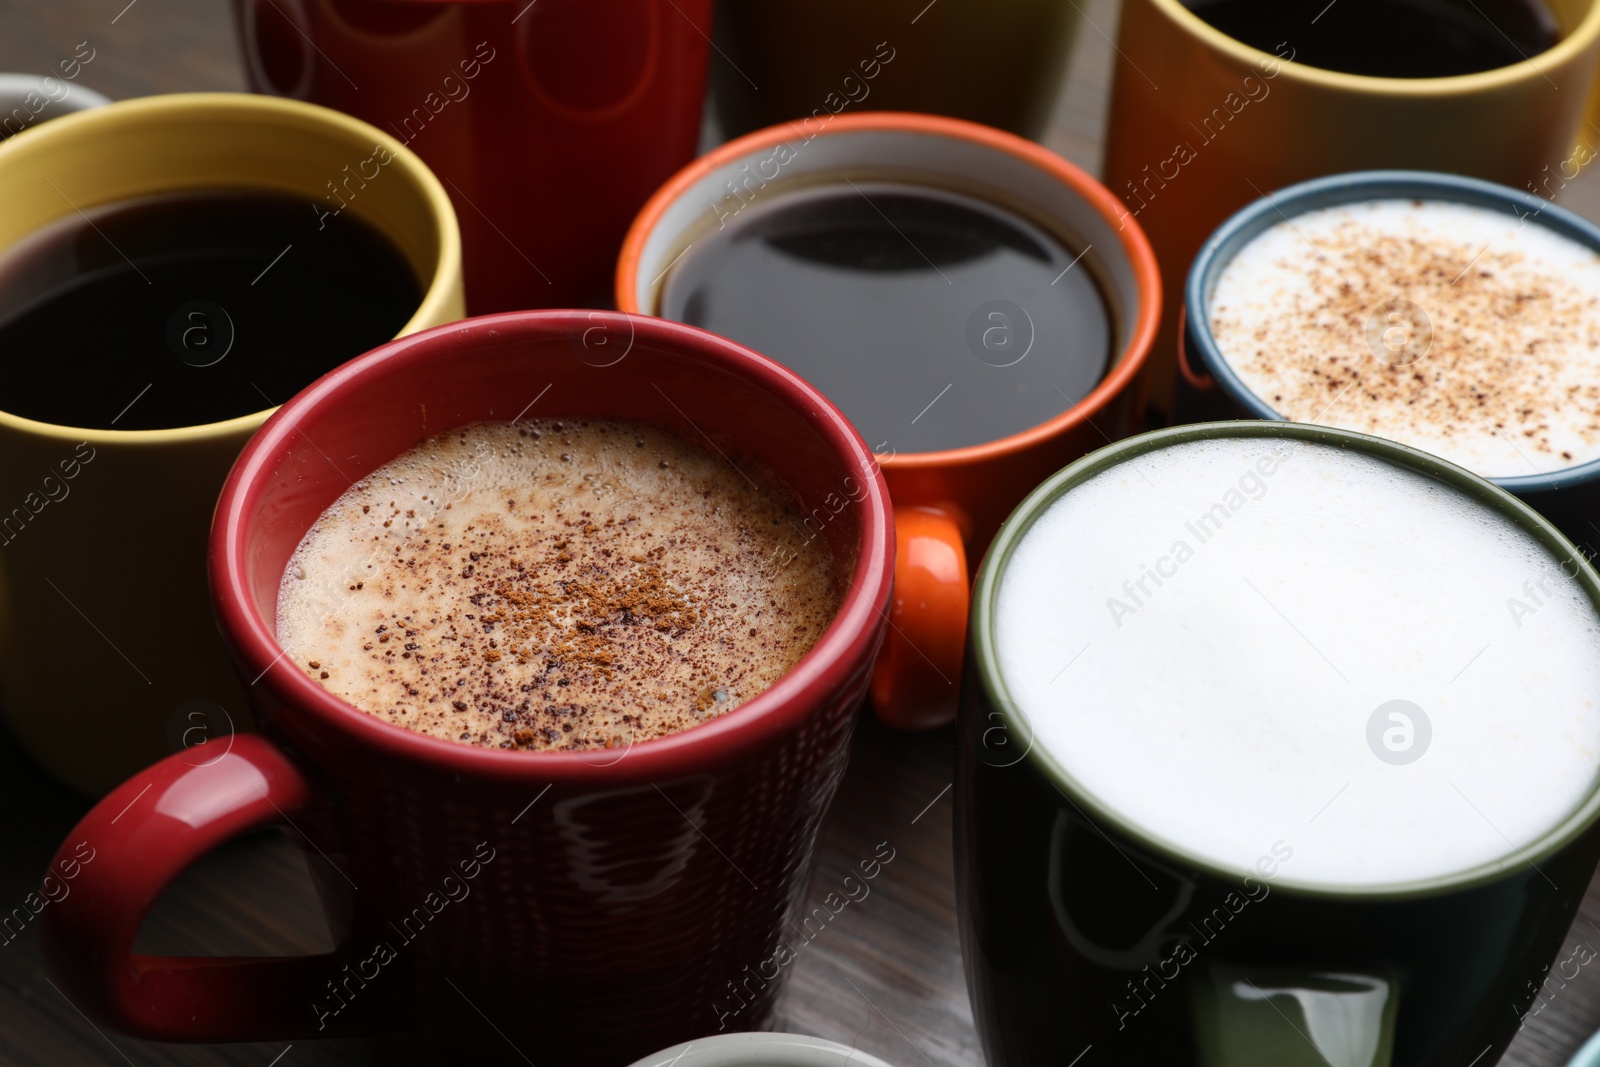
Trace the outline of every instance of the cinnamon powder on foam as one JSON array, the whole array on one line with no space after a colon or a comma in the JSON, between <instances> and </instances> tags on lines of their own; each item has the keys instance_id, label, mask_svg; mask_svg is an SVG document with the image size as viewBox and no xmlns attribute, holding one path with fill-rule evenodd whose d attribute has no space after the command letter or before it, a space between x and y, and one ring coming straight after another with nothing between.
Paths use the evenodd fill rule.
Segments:
<instances>
[{"instance_id":1,"label":"cinnamon powder on foam","mask_svg":"<svg viewBox=\"0 0 1600 1067\"><path fill-rule=\"evenodd\" d=\"M777 478L729 462L658 428L612 422L528 420L517 424L480 423L431 438L353 486L312 527L286 570L279 598L278 635L290 657L329 691L375 716L419 732L480 746L523 749L613 748L686 729L724 714L768 688L805 654L830 623L840 601L834 565L823 539L807 539L794 518L790 492Z\"/></svg>"},{"instance_id":2,"label":"cinnamon powder on foam","mask_svg":"<svg viewBox=\"0 0 1600 1067\"><path fill-rule=\"evenodd\" d=\"M1600 255L1531 221L1473 206L1433 201L1375 201L1306 213L1276 225L1248 244L1224 271L1212 299L1211 328L1220 350L1248 388L1284 417L1373 433L1433 452L1489 477L1543 474L1600 457ZM1395 300L1407 300L1427 317L1432 339L1421 359L1381 357L1374 351L1373 319Z\"/></svg>"}]
</instances>

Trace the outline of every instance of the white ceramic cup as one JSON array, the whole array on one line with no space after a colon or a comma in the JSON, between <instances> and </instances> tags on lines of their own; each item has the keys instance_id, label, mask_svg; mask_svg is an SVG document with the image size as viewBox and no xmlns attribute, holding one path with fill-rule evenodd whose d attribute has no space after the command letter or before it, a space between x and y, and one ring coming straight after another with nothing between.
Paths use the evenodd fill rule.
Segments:
<instances>
[{"instance_id":1,"label":"white ceramic cup","mask_svg":"<svg viewBox=\"0 0 1600 1067\"><path fill-rule=\"evenodd\" d=\"M58 76L0 73L0 141L31 126L59 116L109 104L111 100L102 94Z\"/></svg>"},{"instance_id":2,"label":"white ceramic cup","mask_svg":"<svg viewBox=\"0 0 1600 1067\"><path fill-rule=\"evenodd\" d=\"M882 1060L855 1049L821 1038L783 1033L739 1033L720 1035L696 1040L675 1046L637 1061L632 1067L776 1067L889 1067Z\"/></svg>"}]
</instances>

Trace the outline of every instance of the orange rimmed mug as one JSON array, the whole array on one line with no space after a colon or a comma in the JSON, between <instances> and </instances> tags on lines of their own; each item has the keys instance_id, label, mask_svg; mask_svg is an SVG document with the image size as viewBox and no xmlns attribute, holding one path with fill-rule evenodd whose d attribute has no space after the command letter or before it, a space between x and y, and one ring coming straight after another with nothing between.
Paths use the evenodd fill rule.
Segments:
<instances>
[{"instance_id":1,"label":"orange rimmed mug","mask_svg":"<svg viewBox=\"0 0 1600 1067\"><path fill-rule=\"evenodd\" d=\"M616 302L623 311L658 315L664 283L674 265L699 236L721 225L733 207L826 181L864 175L960 192L1002 205L1072 245L1093 273L1112 325L1112 354L1106 375L1086 397L1047 420L1011 436L952 450L890 454L876 456L895 503L897 558L891 630L872 677L871 696L881 720L902 729L924 729L944 724L955 717L970 598L969 561L981 557L1011 509L1048 475L1097 447L1142 429L1144 399L1142 373L1161 318L1161 282L1155 257L1142 230L1107 189L1072 163L1032 142L986 126L944 117L889 112L836 115L822 114L748 134L703 156L671 178L640 211L624 243L616 275ZM805 521L827 522L827 503Z\"/></svg>"}]
</instances>

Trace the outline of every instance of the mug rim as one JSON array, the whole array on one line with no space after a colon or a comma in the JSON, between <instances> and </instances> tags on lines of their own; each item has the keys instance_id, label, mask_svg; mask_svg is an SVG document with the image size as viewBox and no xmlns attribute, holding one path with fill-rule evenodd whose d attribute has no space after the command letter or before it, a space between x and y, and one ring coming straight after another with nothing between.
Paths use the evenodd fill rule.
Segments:
<instances>
[{"instance_id":1,"label":"mug rim","mask_svg":"<svg viewBox=\"0 0 1600 1067\"><path fill-rule=\"evenodd\" d=\"M52 74L38 75L15 71L0 72L0 108L14 100L21 101L29 92L37 92L40 84L47 79L52 79L67 87L67 94L58 100L51 101L64 109L59 117L79 111L107 105L114 101L104 94L80 84L74 80ZM24 129L34 129L40 123Z\"/></svg>"},{"instance_id":2,"label":"mug rim","mask_svg":"<svg viewBox=\"0 0 1600 1067\"><path fill-rule=\"evenodd\" d=\"M822 394L792 371L730 340L686 324L628 313L557 309L507 312L455 321L392 340L334 369L285 403L246 444L228 476L217 504L208 550L211 598L223 636L240 670L271 690L280 704L324 730L383 756L479 779L576 784L658 779L739 751L793 729L850 682L871 645L878 619L886 617L894 562L893 521L887 486L860 434ZM769 688L728 713L688 729L629 745L615 761L593 763L594 750L508 751L469 745L416 732L380 719L335 696L296 667L274 671L286 653L255 605L249 563L255 514L278 462L309 416L351 405L371 381L486 343L559 339L593 326L595 315L624 317L636 337L731 374L777 398L814 429L832 451L840 469L863 474L865 497L848 505L861 517L855 565L847 590L826 630L805 654Z\"/></svg>"},{"instance_id":3,"label":"mug rim","mask_svg":"<svg viewBox=\"0 0 1600 1067\"><path fill-rule=\"evenodd\" d=\"M1439 99L1479 93L1504 88L1544 74L1547 69L1573 61L1600 38L1600 2L1589 0L1589 7L1577 24L1550 48L1507 65L1467 74L1426 78L1405 78L1352 74L1309 65L1260 50L1226 34L1205 21L1180 0L1147 0L1156 10L1207 47L1238 62L1259 67L1264 63L1278 63L1281 73L1312 86L1349 93L1392 98Z\"/></svg>"},{"instance_id":4,"label":"mug rim","mask_svg":"<svg viewBox=\"0 0 1600 1067\"><path fill-rule=\"evenodd\" d=\"M1149 432L1108 445L1055 473L1031 493L1006 521L984 561L974 587L969 634L976 684L1006 726L1026 725L1027 717L1010 695L999 666L994 632L995 605L1011 556L1034 524L1056 501L1091 478L1144 454L1195 441L1244 438L1287 439L1339 448L1396 465L1435 480L1494 510L1531 536L1554 559L1576 560L1579 581L1596 616L1600 618L1600 574L1549 520L1504 489L1440 457L1386 439L1339 428L1280 421L1246 420L1183 425ZM1315 899L1396 900L1432 896L1496 882L1541 861L1569 845L1600 820L1600 769L1596 772L1583 799L1530 843L1496 859L1443 875L1367 885L1341 885L1276 876L1269 880L1273 889ZM1154 834L1082 786L1062 764L1032 742L1029 732L1029 751L1016 762L1028 762L1079 806L1152 854L1179 867L1225 882L1260 876L1253 868L1233 868Z\"/></svg>"},{"instance_id":5,"label":"mug rim","mask_svg":"<svg viewBox=\"0 0 1600 1067\"><path fill-rule=\"evenodd\" d=\"M461 238L454 210L440 180L412 150L388 133L344 113L303 101L248 93L200 92L163 94L120 100L62 115L27 130L28 138L12 137L0 143L0 169L18 152L51 153L53 141L94 140L105 123L119 125L125 121L162 121L176 125L196 118L242 124L276 121L301 127L312 125L368 145L381 146L393 157L388 166L397 165L425 202L439 249L431 278L426 280L415 310L396 334L397 338L443 317L451 301L455 280L461 276ZM85 428L33 420L0 408L0 429L35 437L100 445L164 445L252 433L279 405L271 405L254 412L224 420L157 429L129 430ZM247 182L206 188L252 188ZM179 181L169 191L192 188Z\"/></svg>"},{"instance_id":6,"label":"mug rim","mask_svg":"<svg viewBox=\"0 0 1600 1067\"><path fill-rule=\"evenodd\" d=\"M1600 1033L1596 1033L1587 1039L1584 1043L1573 1055L1565 1067L1597 1067L1600 1063Z\"/></svg>"},{"instance_id":7,"label":"mug rim","mask_svg":"<svg viewBox=\"0 0 1600 1067\"><path fill-rule=\"evenodd\" d=\"M865 132L908 133L958 140L1013 157L1064 184L1115 230L1134 279L1138 298L1129 337L1106 374L1089 394L1060 413L1017 433L975 445L945 450L880 454L877 459L885 470L909 472L976 466L1022 453L1066 435L1087 423L1133 386L1150 357L1161 321L1162 285L1154 251L1142 227L1113 193L1083 169L1037 143L985 125L945 116L896 111L866 111L833 115L817 137ZM668 212L698 181L745 156L792 140L800 128L798 120L758 129L726 143L692 161L661 186L635 217L623 242L615 275L615 301L624 312L658 317L639 308L635 295L644 248Z\"/></svg>"},{"instance_id":8,"label":"mug rim","mask_svg":"<svg viewBox=\"0 0 1600 1067\"><path fill-rule=\"evenodd\" d=\"M1197 253L1186 278L1183 299L1187 338L1200 363L1229 397L1263 421L1292 422L1251 390L1225 357L1212 332L1207 307L1211 289L1235 257L1249 243L1280 220L1290 220L1310 211L1380 199L1416 199L1442 201L1492 209L1509 208L1524 221L1576 242L1600 256L1600 225L1534 193L1463 175L1419 170L1364 170L1331 175L1291 185L1257 198L1224 221L1208 238ZM1492 483L1517 495L1562 491L1600 481L1600 458L1544 473L1486 477Z\"/></svg>"},{"instance_id":9,"label":"mug rim","mask_svg":"<svg viewBox=\"0 0 1600 1067\"><path fill-rule=\"evenodd\" d=\"M746 1067L756 1059L765 1067L845 1067L852 1064L861 1067L889 1067L884 1061L868 1053L827 1039L786 1032L751 1032L721 1034L681 1043L644 1057L630 1067L670 1067L680 1064L684 1067Z\"/></svg>"}]
</instances>

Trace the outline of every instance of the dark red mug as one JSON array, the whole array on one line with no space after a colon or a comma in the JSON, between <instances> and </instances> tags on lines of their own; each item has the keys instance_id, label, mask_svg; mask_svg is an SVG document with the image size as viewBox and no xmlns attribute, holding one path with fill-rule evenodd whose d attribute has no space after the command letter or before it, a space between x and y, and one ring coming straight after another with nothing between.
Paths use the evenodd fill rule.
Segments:
<instances>
[{"instance_id":1,"label":"dark red mug","mask_svg":"<svg viewBox=\"0 0 1600 1067\"><path fill-rule=\"evenodd\" d=\"M68 835L55 869L87 841L94 860L78 864L73 893L40 914L41 939L52 978L95 1023L150 1040L210 1042L307 1038L415 1028L428 1055L456 1062L627 1064L653 1050L724 1029L756 1029L768 1022L782 978L749 979L775 949L806 888L819 826L843 773L855 716L886 627L895 540L887 491L868 448L835 407L794 373L732 342L677 322L607 312L538 311L469 319L395 340L335 370L286 403L248 444L228 478L214 519L209 563L216 616L263 730L178 751L112 791ZM273 625L281 572L310 525L350 484L431 434L474 421L519 419L531 406L539 415L603 417L665 425L738 461L757 459L788 481L805 513L824 498L842 502L822 531L847 586L838 614L817 644L771 688L718 720L617 751L522 752L472 747L408 731L346 705L284 658ZM267 959L144 956L131 952L142 919L166 884L205 852L254 829L287 825L298 831L339 948L324 956ZM730 983L748 1006L727 1018Z\"/></svg>"},{"instance_id":2,"label":"dark red mug","mask_svg":"<svg viewBox=\"0 0 1600 1067\"><path fill-rule=\"evenodd\" d=\"M255 91L310 101L351 114L395 134L437 173L450 193L461 226L468 311L474 314L538 307L605 306L618 249L633 216L660 184L693 157L699 133L711 32L711 0L234 0L233 5L248 84ZM327 210L382 193L380 169L357 157L343 171L327 174Z\"/></svg>"}]
</instances>

